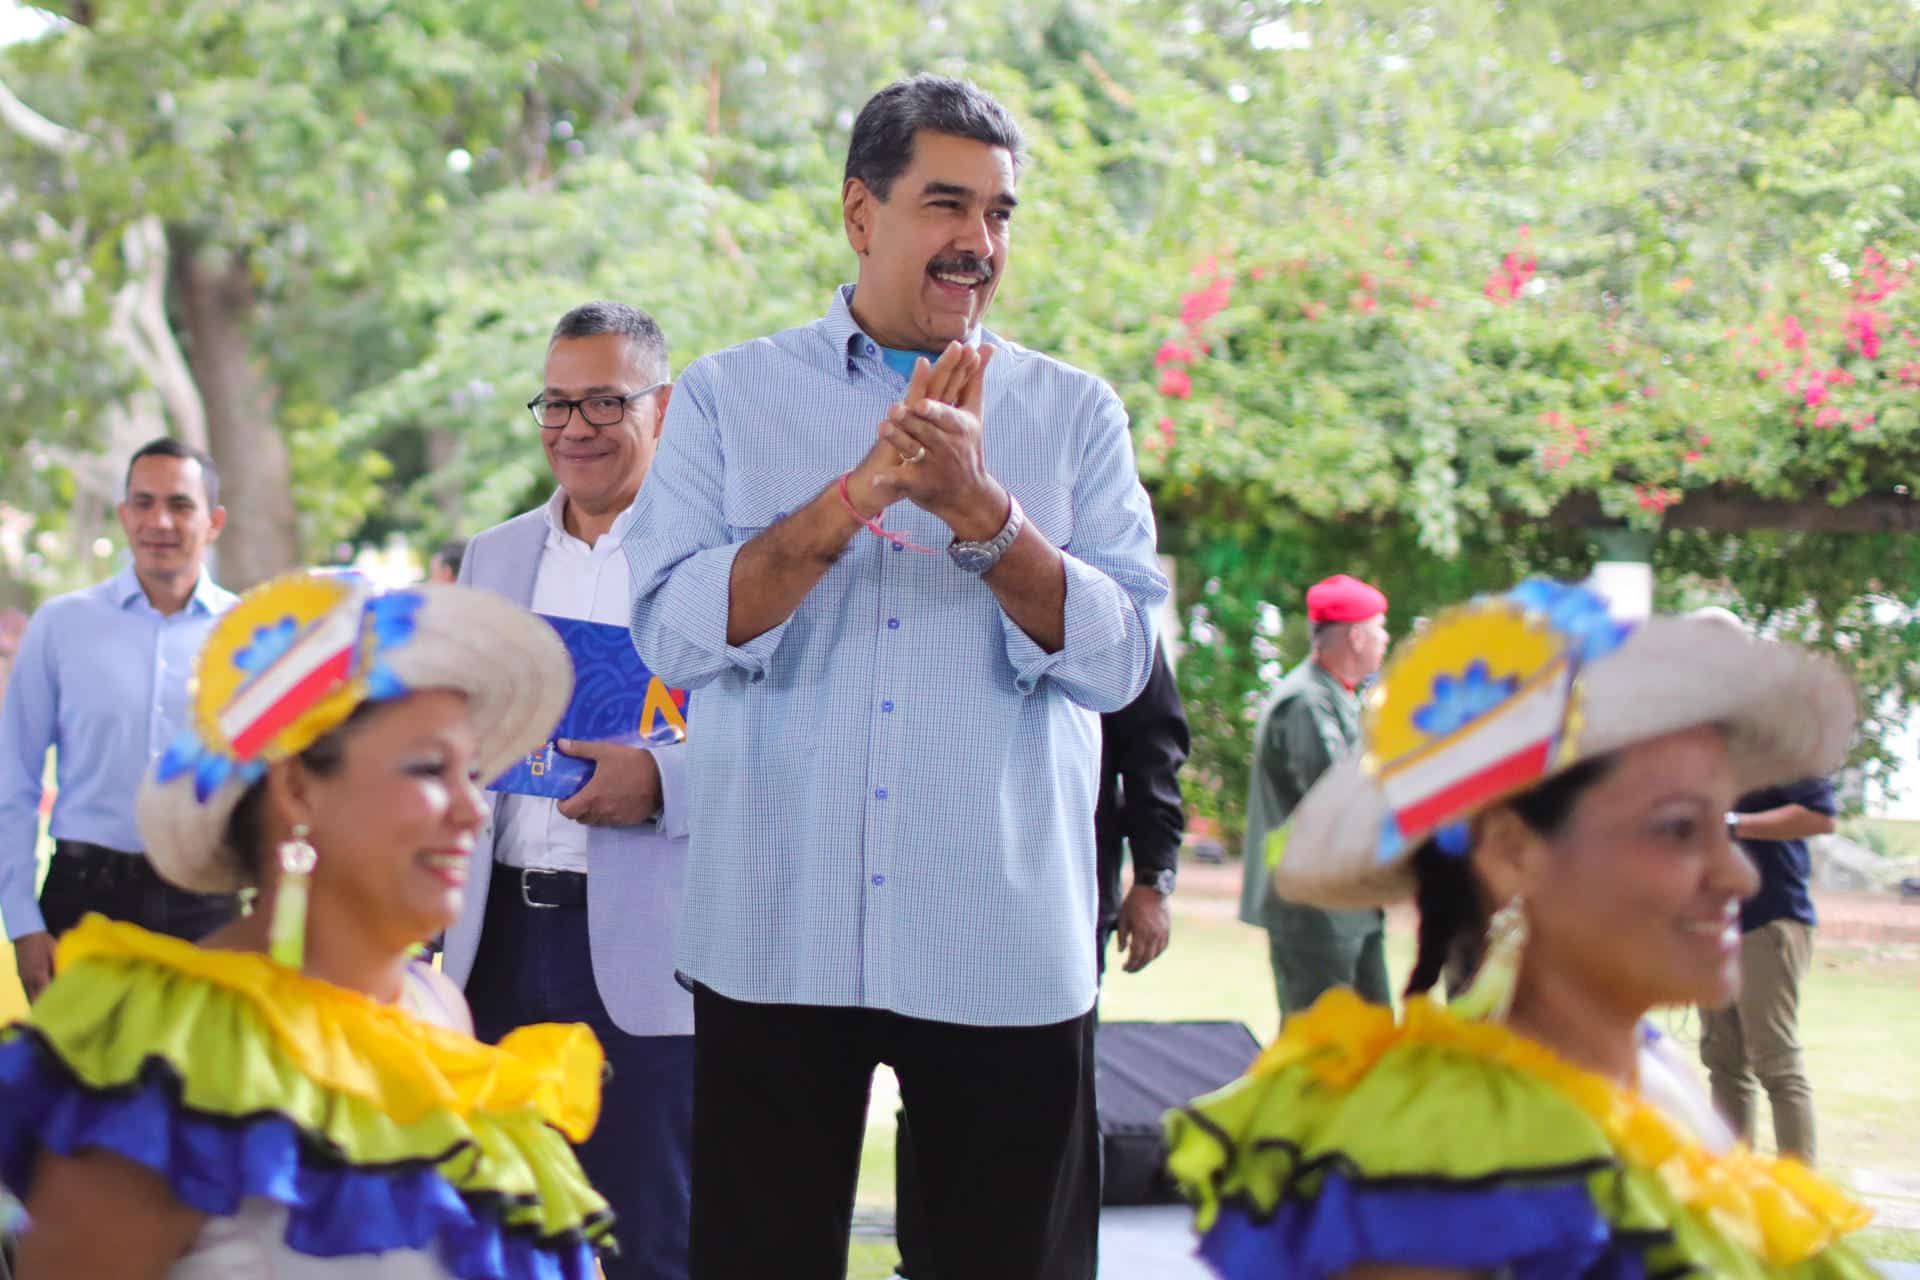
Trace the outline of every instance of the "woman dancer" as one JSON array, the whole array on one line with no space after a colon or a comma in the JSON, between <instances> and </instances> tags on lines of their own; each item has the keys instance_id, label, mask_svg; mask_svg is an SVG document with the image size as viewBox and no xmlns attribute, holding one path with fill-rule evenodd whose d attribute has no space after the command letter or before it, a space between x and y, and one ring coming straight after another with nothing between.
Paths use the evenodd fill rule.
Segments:
<instances>
[{"instance_id":1,"label":"woman dancer","mask_svg":"<svg viewBox=\"0 0 1920 1280\"><path fill-rule=\"evenodd\" d=\"M1659 1005L1723 1005L1738 990L1739 901L1755 889L1755 872L1729 838L1724 815L1745 787L1828 772L1841 762L1856 718L1850 686L1826 661L1694 620L1660 617L1625 627L1582 589L1538 581L1444 615L1393 660L1367 710L1367 754L1337 764L1306 797L1277 856L1275 888L1292 900L1349 908L1416 897L1421 919L1418 957L1402 1019L1338 990L1292 1021L1242 1080L1168 1117L1173 1169L1198 1208L1203 1254L1224 1277L1862 1277L1872 1274L1838 1239L1867 1215L1797 1162L1764 1158L1736 1144L1684 1064L1643 1018ZM1478 976L1450 1008L1425 997L1457 943L1485 938Z\"/></svg>"},{"instance_id":2,"label":"woman dancer","mask_svg":"<svg viewBox=\"0 0 1920 1280\"><path fill-rule=\"evenodd\" d=\"M486 812L477 786L544 741L569 697L572 670L559 639L540 621L492 595L442 585L380 593L351 575L294 574L253 590L213 630L197 662L192 729L161 756L136 806L149 857L163 877L199 892L258 888L258 909L194 945L91 917L61 941L58 975L23 1022L0 1038L0 1178L24 1200L29 1221L18 1259L19 1280L252 1280L586 1280L609 1220L566 1144L589 1133L598 1109L600 1050L584 1028L529 1027L492 1048L471 1039L461 994L413 955L459 913L466 861Z\"/></svg>"}]
</instances>

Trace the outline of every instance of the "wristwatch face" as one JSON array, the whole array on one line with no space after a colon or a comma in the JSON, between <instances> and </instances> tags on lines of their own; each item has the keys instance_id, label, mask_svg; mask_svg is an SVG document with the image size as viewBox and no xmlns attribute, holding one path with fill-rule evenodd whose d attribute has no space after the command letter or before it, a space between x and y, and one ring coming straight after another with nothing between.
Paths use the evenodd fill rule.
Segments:
<instances>
[{"instance_id":1,"label":"wristwatch face","mask_svg":"<svg viewBox=\"0 0 1920 1280\"><path fill-rule=\"evenodd\" d=\"M1164 896L1170 896L1174 890L1176 877L1175 871L1168 869L1155 873L1151 881L1151 886L1159 893Z\"/></svg>"},{"instance_id":2,"label":"wristwatch face","mask_svg":"<svg viewBox=\"0 0 1920 1280\"><path fill-rule=\"evenodd\" d=\"M947 548L952 561L961 569L973 573L982 573L994 565L998 558L988 543L974 542L961 543L956 541Z\"/></svg>"}]
</instances>

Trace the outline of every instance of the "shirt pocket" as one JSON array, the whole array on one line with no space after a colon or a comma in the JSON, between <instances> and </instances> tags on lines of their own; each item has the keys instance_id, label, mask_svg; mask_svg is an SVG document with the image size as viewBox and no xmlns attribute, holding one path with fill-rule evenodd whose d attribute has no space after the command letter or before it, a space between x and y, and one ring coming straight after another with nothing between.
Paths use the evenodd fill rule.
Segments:
<instances>
[{"instance_id":1,"label":"shirt pocket","mask_svg":"<svg viewBox=\"0 0 1920 1280\"><path fill-rule=\"evenodd\" d=\"M808 503L837 478L833 475L817 474L801 469L756 468L749 470L728 470L723 495L723 513L730 540L736 542L746 541Z\"/></svg>"}]
</instances>

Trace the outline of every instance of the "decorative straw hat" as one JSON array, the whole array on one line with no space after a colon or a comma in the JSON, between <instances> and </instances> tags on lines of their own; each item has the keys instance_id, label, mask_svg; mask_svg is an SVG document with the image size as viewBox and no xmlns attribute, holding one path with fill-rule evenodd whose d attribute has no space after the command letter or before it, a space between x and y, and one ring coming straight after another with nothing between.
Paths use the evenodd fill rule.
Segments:
<instances>
[{"instance_id":1,"label":"decorative straw hat","mask_svg":"<svg viewBox=\"0 0 1920 1280\"><path fill-rule=\"evenodd\" d=\"M1363 715L1364 748L1338 761L1303 798L1281 840L1270 843L1274 892L1289 900L1329 907L1366 907L1406 898L1414 891L1411 854L1427 838L1588 759L1692 726L1723 726L1740 790L1829 773L1843 763L1858 713L1851 683L1830 661L1791 645L1761 640L1713 620L1658 615L1636 624L1614 621L1599 598L1581 587L1534 579L1501 596L1484 597L1444 613L1397 652L1367 700Z\"/></svg>"},{"instance_id":2,"label":"decorative straw hat","mask_svg":"<svg viewBox=\"0 0 1920 1280\"><path fill-rule=\"evenodd\" d=\"M135 813L149 859L161 876L188 891L229 894L253 882L242 855L224 844L228 822L240 798L274 763L296 755L346 720L359 705L429 689L452 689L466 694L476 737L479 775L490 780L545 741L565 709L572 690L572 666L563 644L550 626L496 594L436 583L383 592L353 573L299 572L271 580L250 591L214 625L196 661L188 725L140 787Z\"/></svg>"}]
</instances>

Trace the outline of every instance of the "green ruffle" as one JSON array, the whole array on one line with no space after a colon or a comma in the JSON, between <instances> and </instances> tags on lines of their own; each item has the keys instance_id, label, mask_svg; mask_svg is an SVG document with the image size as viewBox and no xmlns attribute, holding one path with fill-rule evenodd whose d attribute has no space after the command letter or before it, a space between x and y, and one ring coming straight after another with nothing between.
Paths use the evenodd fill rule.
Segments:
<instances>
[{"instance_id":1,"label":"green ruffle","mask_svg":"<svg viewBox=\"0 0 1920 1280\"><path fill-rule=\"evenodd\" d=\"M170 1079L181 1106L200 1116L242 1122L274 1114L291 1122L324 1159L358 1167L434 1166L464 1198L491 1203L504 1225L542 1238L601 1238L610 1228L605 1202L588 1182L564 1136L531 1105L495 1109L436 1107L404 1119L388 1114L369 1096L316 1083L296 1065L250 994L146 959L94 953L65 966L33 1009L32 1023L0 1031L0 1043L28 1034L37 1037L81 1088L100 1094L135 1089L159 1073ZM375 1074L395 1070L388 1062L368 1069Z\"/></svg>"},{"instance_id":2,"label":"green ruffle","mask_svg":"<svg viewBox=\"0 0 1920 1280\"><path fill-rule=\"evenodd\" d=\"M1283 1201L1313 1203L1330 1173L1359 1188L1492 1191L1581 1182L1616 1239L1639 1251L1649 1275L1700 1275L1737 1280L1792 1277L1802 1280L1871 1280L1876 1274L1843 1243L1835 1242L1805 1260L1785 1266L1765 1263L1709 1212L1689 1207L1659 1169L1635 1167L1622 1158L1598 1123L1549 1080L1487 1060L1454 1045L1382 1037L1371 1027L1347 1047L1371 1063L1350 1072L1327 1070L1310 1049L1288 1061L1258 1064L1247 1076L1168 1115L1169 1171L1195 1205L1197 1226L1205 1233L1226 1204L1264 1221Z\"/></svg>"}]
</instances>

